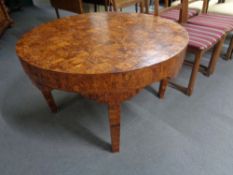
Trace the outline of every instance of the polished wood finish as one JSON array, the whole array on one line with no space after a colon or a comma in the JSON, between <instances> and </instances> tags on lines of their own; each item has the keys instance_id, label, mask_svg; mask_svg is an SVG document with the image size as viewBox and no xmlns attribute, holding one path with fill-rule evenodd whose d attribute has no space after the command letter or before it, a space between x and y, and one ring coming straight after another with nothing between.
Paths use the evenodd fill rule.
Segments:
<instances>
[{"instance_id":1,"label":"polished wood finish","mask_svg":"<svg viewBox=\"0 0 233 175\"><path fill-rule=\"evenodd\" d=\"M188 41L188 36L186 30L181 26L171 21L157 17L142 14L112 13L89 13L76 16L68 17L61 19L39 26L23 36L17 43L16 50L25 71L28 75L33 83L41 90L49 105L52 111L58 110L51 95L51 89L58 89L71 92L77 92L84 96L102 103L108 104L109 110L109 117L113 152L119 151L120 131L120 106L122 102L129 99L145 87L155 82L163 80L161 91L162 95L167 78L172 78L177 74L183 62L185 52Z\"/></svg>"},{"instance_id":2,"label":"polished wood finish","mask_svg":"<svg viewBox=\"0 0 233 175\"><path fill-rule=\"evenodd\" d=\"M69 11L80 14L83 13L83 7L82 0L50 0L51 4L55 9L56 14L58 19L59 17L60 19L59 9L61 9Z\"/></svg>"},{"instance_id":3,"label":"polished wood finish","mask_svg":"<svg viewBox=\"0 0 233 175\"><path fill-rule=\"evenodd\" d=\"M7 9L5 5L3 0L0 0L0 37L6 29L12 24L12 21L8 14Z\"/></svg>"}]
</instances>

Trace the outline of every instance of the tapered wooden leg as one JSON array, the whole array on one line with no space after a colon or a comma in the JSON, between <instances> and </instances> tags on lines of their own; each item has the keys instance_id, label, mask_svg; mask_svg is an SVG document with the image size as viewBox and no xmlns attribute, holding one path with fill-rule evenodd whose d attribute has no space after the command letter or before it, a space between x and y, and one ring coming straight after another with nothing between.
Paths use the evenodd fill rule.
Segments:
<instances>
[{"instance_id":1,"label":"tapered wooden leg","mask_svg":"<svg viewBox=\"0 0 233 175\"><path fill-rule=\"evenodd\" d=\"M233 51L233 36L232 36L228 49L226 55L226 59L232 59Z\"/></svg>"},{"instance_id":2,"label":"tapered wooden leg","mask_svg":"<svg viewBox=\"0 0 233 175\"><path fill-rule=\"evenodd\" d=\"M58 8L55 8L56 15L59 20L60 16Z\"/></svg>"},{"instance_id":3,"label":"tapered wooden leg","mask_svg":"<svg viewBox=\"0 0 233 175\"><path fill-rule=\"evenodd\" d=\"M206 71L206 75L209 76L212 74L213 74L214 70L215 70L216 64L220 56L221 51L225 40L225 36L223 36L221 40L214 46L214 49L209 63L208 67Z\"/></svg>"},{"instance_id":4,"label":"tapered wooden leg","mask_svg":"<svg viewBox=\"0 0 233 175\"><path fill-rule=\"evenodd\" d=\"M187 90L186 89L186 94L190 96L192 95L193 90L195 83L197 75L199 70L200 64L201 59L203 55L203 51L200 51L196 52L194 63L193 65L191 74Z\"/></svg>"},{"instance_id":5,"label":"tapered wooden leg","mask_svg":"<svg viewBox=\"0 0 233 175\"><path fill-rule=\"evenodd\" d=\"M58 110L57 106L53 98L51 91L51 89L47 88L40 88L41 91L49 107L51 111L55 113L55 112L59 111Z\"/></svg>"},{"instance_id":6,"label":"tapered wooden leg","mask_svg":"<svg viewBox=\"0 0 233 175\"><path fill-rule=\"evenodd\" d=\"M109 121L110 126L111 138L112 152L119 152L120 148L120 104L110 104L108 105Z\"/></svg>"},{"instance_id":7,"label":"tapered wooden leg","mask_svg":"<svg viewBox=\"0 0 233 175\"><path fill-rule=\"evenodd\" d=\"M168 83L168 79L164 79L160 81L159 94L159 98L162 99L164 98L166 90Z\"/></svg>"}]
</instances>

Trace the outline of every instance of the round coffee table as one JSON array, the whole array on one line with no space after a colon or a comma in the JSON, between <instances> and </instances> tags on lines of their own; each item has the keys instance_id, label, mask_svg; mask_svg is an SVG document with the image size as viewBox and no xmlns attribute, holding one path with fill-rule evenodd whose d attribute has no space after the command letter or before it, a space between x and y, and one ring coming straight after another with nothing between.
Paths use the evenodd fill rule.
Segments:
<instances>
[{"instance_id":1,"label":"round coffee table","mask_svg":"<svg viewBox=\"0 0 233 175\"><path fill-rule=\"evenodd\" d=\"M50 108L53 112L57 112L57 107L53 99L51 92L53 89L57 89L72 92L77 92L82 95L89 98L108 105L112 150L114 152L119 152L120 142L120 107L121 103L135 95L146 86L158 81L162 81L161 92L166 87L167 79L175 76L178 72L183 62L185 52L188 41L188 35L185 29L181 26L171 21L150 15L140 14L114 13L91 13L68 17L44 24L25 34L17 43L16 50L25 71L35 85L39 88L46 100Z\"/></svg>"}]
</instances>

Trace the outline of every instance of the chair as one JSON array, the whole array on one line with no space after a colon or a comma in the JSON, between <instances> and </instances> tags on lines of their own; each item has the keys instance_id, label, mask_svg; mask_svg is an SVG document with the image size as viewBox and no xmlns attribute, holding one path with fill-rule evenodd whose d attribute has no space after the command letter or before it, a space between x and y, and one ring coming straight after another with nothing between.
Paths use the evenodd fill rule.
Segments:
<instances>
[{"instance_id":1,"label":"chair","mask_svg":"<svg viewBox=\"0 0 233 175\"><path fill-rule=\"evenodd\" d=\"M206 74L207 75L211 74L214 70L218 59L220 55L221 50L225 37L225 31L220 29L214 29L209 27L198 25L187 23L188 19L188 0L183 0L180 7L180 12L179 23L185 27L189 35L189 40L188 47L187 51L194 54L195 55L194 62L191 62L187 60L186 59L184 63L192 66L192 70L187 87L184 87L173 82L170 82L171 86L185 93L186 95L191 96L193 92L194 87L197 76L199 70ZM200 64L202 58L204 53L210 49L210 48L214 47L210 60L207 67ZM155 14L159 15L158 6L158 0L155 0L155 10L156 10Z\"/></svg>"},{"instance_id":2,"label":"chair","mask_svg":"<svg viewBox=\"0 0 233 175\"><path fill-rule=\"evenodd\" d=\"M11 26L12 22L12 21L8 14L7 9L5 5L3 0L0 0L0 37L6 29Z\"/></svg>"},{"instance_id":3,"label":"chair","mask_svg":"<svg viewBox=\"0 0 233 175\"><path fill-rule=\"evenodd\" d=\"M177 22L179 21L180 13L180 5L181 5L180 3L172 6L173 7L169 7L169 2L168 0L164 0L164 9L160 11L160 16L165 18L170 19ZM188 18L190 18L194 16L198 15L199 11L200 10L192 9L188 9ZM189 0L190 2L194 2L198 0ZM159 4L156 5L159 6ZM156 12L155 10L154 12ZM156 13L155 15L157 15Z\"/></svg>"},{"instance_id":4,"label":"chair","mask_svg":"<svg viewBox=\"0 0 233 175\"><path fill-rule=\"evenodd\" d=\"M209 7L208 12L218 14L224 15L228 15L233 17L233 9L232 11L233 5L233 0L226 0L225 3L216 4L216 5ZM230 42L226 55L227 60L228 59L232 59L233 55L233 35Z\"/></svg>"},{"instance_id":5,"label":"chair","mask_svg":"<svg viewBox=\"0 0 233 175\"><path fill-rule=\"evenodd\" d=\"M140 12L143 13L149 13L149 4L148 0L111 0L109 1L110 5L109 3L110 7L111 5L113 6L113 10L116 11L120 10L118 9L122 10L121 9L132 5L139 4L140 4Z\"/></svg>"},{"instance_id":6,"label":"chair","mask_svg":"<svg viewBox=\"0 0 233 175\"><path fill-rule=\"evenodd\" d=\"M188 22L189 23L204 26L210 27L216 29L224 30L227 34L227 35L231 33L233 30L233 16L221 14L211 13L207 13L208 8L204 8L207 9L206 11L199 15L189 19ZM233 49L233 37L232 35L231 40L227 52L225 56L226 59L230 59L232 57ZM233 13L233 3L231 7L230 4L232 3L225 3L232 8L231 9L231 13ZM208 0L205 0L203 1L207 3L203 3L203 6L208 6Z\"/></svg>"},{"instance_id":7,"label":"chair","mask_svg":"<svg viewBox=\"0 0 233 175\"><path fill-rule=\"evenodd\" d=\"M50 0L51 4L55 9L57 17L58 18L60 18L60 15L58 9L61 9L69 11L76 13L80 13L79 14L83 13L83 7L82 0Z\"/></svg>"}]
</instances>

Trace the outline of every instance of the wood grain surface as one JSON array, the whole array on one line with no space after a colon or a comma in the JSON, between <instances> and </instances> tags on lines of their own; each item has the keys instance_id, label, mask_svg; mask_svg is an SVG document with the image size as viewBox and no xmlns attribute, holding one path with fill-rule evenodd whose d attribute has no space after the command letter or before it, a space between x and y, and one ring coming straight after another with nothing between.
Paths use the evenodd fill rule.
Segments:
<instances>
[{"instance_id":1,"label":"wood grain surface","mask_svg":"<svg viewBox=\"0 0 233 175\"><path fill-rule=\"evenodd\" d=\"M112 150L115 152L119 151L120 129L120 104L124 101L137 94L143 88L151 83L173 77L177 74L183 62L185 52L188 41L188 36L186 30L180 25L168 20L144 14L132 14L111 12L113 13L92 13L69 17L53 21L42 25L25 34L18 42L16 48L17 53L26 72L34 84L40 89L47 101L52 111L56 111L57 109L50 92L54 89L58 89L73 92L77 92L84 96L99 102L107 103L109 107L109 117L112 140Z\"/></svg>"}]
</instances>

